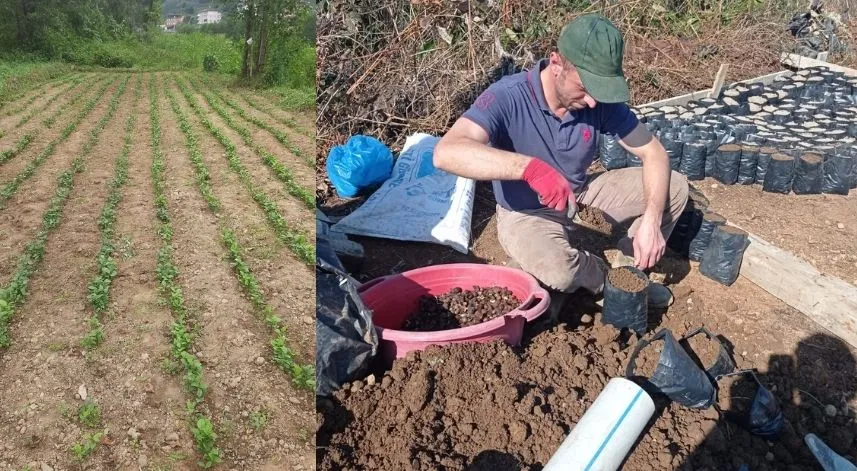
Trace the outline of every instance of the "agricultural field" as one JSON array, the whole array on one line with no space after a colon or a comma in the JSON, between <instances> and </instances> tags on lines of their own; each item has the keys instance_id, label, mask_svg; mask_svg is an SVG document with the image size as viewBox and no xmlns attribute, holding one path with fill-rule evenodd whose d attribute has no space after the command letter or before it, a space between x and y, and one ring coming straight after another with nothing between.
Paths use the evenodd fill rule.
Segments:
<instances>
[{"instance_id":1,"label":"agricultural field","mask_svg":"<svg viewBox=\"0 0 857 471\"><path fill-rule=\"evenodd\" d=\"M314 272L314 121L310 112L287 109L259 92L227 88L224 77L178 72L138 73L70 72L0 106L0 403L0 470L119 469L314 469Z\"/></svg>"}]
</instances>

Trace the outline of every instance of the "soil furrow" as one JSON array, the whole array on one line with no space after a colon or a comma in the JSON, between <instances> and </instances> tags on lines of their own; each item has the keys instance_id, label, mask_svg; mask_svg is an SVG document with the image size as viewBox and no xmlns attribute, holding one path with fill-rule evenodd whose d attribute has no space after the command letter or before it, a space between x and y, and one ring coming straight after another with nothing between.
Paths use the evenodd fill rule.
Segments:
<instances>
[{"instance_id":1,"label":"soil furrow","mask_svg":"<svg viewBox=\"0 0 857 471\"><path fill-rule=\"evenodd\" d=\"M0 251L0 275L5 279L12 270L18 255L37 230L41 216L48 204L55 188L57 175L66 169L82 147L88 136L89 131L94 128L108 107L110 98L120 84L116 83L105 91L100 101L67 140L57 146L54 155L37 171L35 176L25 183L6 204L6 208L0 211ZM3 168L3 176L7 175L7 168Z\"/></svg>"},{"instance_id":2,"label":"soil furrow","mask_svg":"<svg viewBox=\"0 0 857 471\"><path fill-rule=\"evenodd\" d=\"M209 212L197 187L192 166L185 148L185 137L176 124L178 120L166 98L162 96L160 109L164 110L163 144L167 163L167 185L171 208L182 208L173 214L175 261L185 275L182 282L188 300L192 300L200 319L198 345L198 355L204 363L207 380L210 386L208 397L220 437L217 444L223 449L227 465L247 469L314 469L311 426L314 422L309 397L294 390L287 376L281 372L268 360L270 334L261 320L254 315L251 303L245 299L228 263L224 259L225 251L221 243L217 218ZM244 194L243 189L232 180L219 177L228 172L222 159L211 159L213 190L237 198ZM221 162L220 170L215 169L214 161ZM253 426L254 418L257 425L265 422L258 430ZM243 218L244 214L238 213L234 217ZM197 134L202 137L202 130L197 129ZM179 91L171 87L173 95Z\"/></svg>"},{"instance_id":3,"label":"soil furrow","mask_svg":"<svg viewBox=\"0 0 857 471\"><path fill-rule=\"evenodd\" d=\"M229 127L219 115L211 108L202 94L198 93L192 93L208 118L236 147L237 154L252 177L254 184L268 195L276 204L280 212L292 228L306 235L308 240L314 240L315 223L311 212L302 202L287 194L282 184L260 160L258 156L246 145L240 135ZM309 175L300 168L301 172L297 174L298 164L287 164L299 184L310 190L314 186L308 179L314 180L314 175ZM215 147L220 147L222 153L223 147L215 141ZM208 129L200 129L206 134L210 135ZM193 110L185 107L189 113L193 115ZM283 154L277 154L278 158Z\"/></svg>"},{"instance_id":4,"label":"soil furrow","mask_svg":"<svg viewBox=\"0 0 857 471\"><path fill-rule=\"evenodd\" d=\"M50 105L55 98L66 92L77 84L76 80L81 79L77 76L73 75L64 80L56 83L43 86L40 92L44 90L44 94L25 107L21 108L19 112L15 113L3 113L0 119L0 129L10 131L19 127L18 122L28 114L34 111L41 112L46 105ZM19 105L6 111L13 111L20 107Z\"/></svg>"},{"instance_id":5,"label":"soil furrow","mask_svg":"<svg viewBox=\"0 0 857 471\"><path fill-rule=\"evenodd\" d=\"M314 139L303 134L298 133L292 128L283 125L263 112L256 109L245 99L238 98L236 95L225 90L212 89L211 82L206 82L202 88L218 97L228 111L239 124L246 127L251 131L253 139L263 145L268 151L278 155L283 155L295 168L296 176L303 174L305 168L308 173L314 166L315 143ZM264 127L268 127L286 136L283 143L274 132ZM239 107L247 116L242 116L232 105ZM301 180L302 184L311 182Z\"/></svg>"},{"instance_id":6,"label":"soil furrow","mask_svg":"<svg viewBox=\"0 0 857 471\"><path fill-rule=\"evenodd\" d=\"M0 403L0 434L16 449L7 456L19 468L34 460L54 466L74 463L71 447L85 436L108 428L111 432L88 459L95 465L89 469L118 469L115 442L123 438L123 425L129 418L117 406L126 399L117 393L127 378L97 367L92 358L84 358L78 342L85 329L86 284L90 277L98 247L98 212L107 193L107 182L113 169L112 161L121 146L124 120L131 111L130 85L121 98L116 112L100 133L92 134L94 146L85 146L78 154L86 168L78 177L64 209L61 225L48 239L42 267L32 277L29 288L30 298L41 301L23 304L12 329L17 339L5 353L0 379L5 397L21 398L20 402ZM99 407L101 420L84 427L78 417L80 386L86 389L84 395Z\"/></svg>"},{"instance_id":7,"label":"soil furrow","mask_svg":"<svg viewBox=\"0 0 857 471\"><path fill-rule=\"evenodd\" d=\"M33 150L41 145L45 145L60 134L64 126L73 119L75 113L68 113L69 109L74 110L72 104L81 102L85 103L89 90L81 90L80 93L67 94L65 98L57 100L36 116L23 126L11 131L0 139L0 148L6 149L12 146L25 135L29 134L33 136L33 142L29 145L26 153L34 154L40 151ZM49 127L45 125L44 120L56 114L58 122Z\"/></svg>"},{"instance_id":8,"label":"soil furrow","mask_svg":"<svg viewBox=\"0 0 857 471\"><path fill-rule=\"evenodd\" d=\"M283 109L279 103L279 97L272 92L267 94L263 93L258 93L254 91L248 91L243 93L254 101L265 103L272 103L270 108L274 116L281 117L280 119L293 120L296 124L302 134L313 136L315 129L315 112L303 112Z\"/></svg>"},{"instance_id":9,"label":"soil furrow","mask_svg":"<svg viewBox=\"0 0 857 471\"><path fill-rule=\"evenodd\" d=\"M286 250L268 226L263 212L248 195L235 174L229 168L224 158L211 157L204 160L212 175L214 192L223 205L224 214L232 216L229 221L231 227L237 234L246 250L252 270L257 276L266 296L279 316L287 326L290 340L299 346L303 358L314 358L314 315L313 308L315 284L313 272ZM204 156L220 156L224 150L200 123L193 123ZM179 88L170 88L179 101L183 111L190 117L193 112L187 102L181 103ZM214 121L209 113L208 118Z\"/></svg>"}]
</instances>

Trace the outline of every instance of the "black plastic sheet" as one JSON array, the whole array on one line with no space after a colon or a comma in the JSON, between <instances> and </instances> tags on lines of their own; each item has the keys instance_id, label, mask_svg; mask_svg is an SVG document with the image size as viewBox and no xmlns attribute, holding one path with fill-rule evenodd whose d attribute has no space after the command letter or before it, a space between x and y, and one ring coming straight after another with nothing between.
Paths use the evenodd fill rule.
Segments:
<instances>
[{"instance_id":1,"label":"black plastic sheet","mask_svg":"<svg viewBox=\"0 0 857 471\"><path fill-rule=\"evenodd\" d=\"M341 385L365 374L378 349L378 337L372 321L372 313L364 305L357 291L358 283L348 276L330 245L324 237L318 237L317 242L316 283L316 395L327 396L341 387Z\"/></svg>"},{"instance_id":2,"label":"black plastic sheet","mask_svg":"<svg viewBox=\"0 0 857 471\"><path fill-rule=\"evenodd\" d=\"M823 176L822 193L847 195L851 187L852 179L852 172L854 172L854 158L844 153L839 153L826 156L823 165Z\"/></svg>"},{"instance_id":3,"label":"black plastic sheet","mask_svg":"<svg viewBox=\"0 0 857 471\"><path fill-rule=\"evenodd\" d=\"M737 179L737 183L745 185L749 185L755 183L755 175L758 161L759 147L751 144L745 144L741 146L741 152L738 175Z\"/></svg>"},{"instance_id":4,"label":"black plastic sheet","mask_svg":"<svg viewBox=\"0 0 857 471\"><path fill-rule=\"evenodd\" d=\"M734 283L738 276L744 252L749 242L748 233L731 226L723 225L717 227L712 235L708 246L703 254L699 270L703 275L728 286Z\"/></svg>"},{"instance_id":5,"label":"black plastic sheet","mask_svg":"<svg viewBox=\"0 0 857 471\"><path fill-rule=\"evenodd\" d=\"M738 178L741 152L740 146L733 144L724 144L719 147L716 156L716 160L714 177L721 182L727 185L732 185L736 183Z\"/></svg>"},{"instance_id":6,"label":"black plastic sheet","mask_svg":"<svg viewBox=\"0 0 857 471\"><path fill-rule=\"evenodd\" d=\"M795 194L817 194L821 193L822 183L822 174L823 156L815 153L803 153L795 162L795 173L792 188Z\"/></svg>"},{"instance_id":7,"label":"black plastic sheet","mask_svg":"<svg viewBox=\"0 0 857 471\"><path fill-rule=\"evenodd\" d=\"M716 390L707 375L694 361L675 338L669 329L661 329L648 340L640 340L631 355L626 370L626 377L630 379L641 378L635 372L637 358L641 350L656 341L663 340L663 346L657 366L652 374L643 384L643 388L653 393L664 394L673 401L690 408L703 409L710 407L716 400Z\"/></svg>"},{"instance_id":8,"label":"black plastic sheet","mask_svg":"<svg viewBox=\"0 0 857 471\"><path fill-rule=\"evenodd\" d=\"M690 240L688 250L688 258L694 261L698 261L702 260L703 256L709 245L713 234L716 228L725 224L726 220L719 214L712 212L705 212L702 215L698 231L694 237Z\"/></svg>"},{"instance_id":9,"label":"black plastic sheet","mask_svg":"<svg viewBox=\"0 0 857 471\"><path fill-rule=\"evenodd\" d=\"M630 153L627 153L627 167L642 167L642 162L639 157L638 157L632 153L628 152Z\"/></svg>"},{"instance_id":10,"label":"black plastic sheet","mask_svg":"<svg viewBox=\"0 0 857 471\"><path fill-rule=\"evenodd\" d=\"M601 134L600 151L601 164L605 169L610 170L624 168L627 166L627 156L628 154L625 148L621 146L615 136L608 134Z\"/></svg>"},{"instance_id":11,"label":"black plastic sheet","mask_svg":"<svg viewBox=\"0 0 857 471\"><path fill-rule=\"evenodd\" d=\"M684 143L679 171L683 174L687 176L688 180L701 180L705 178L705 173L706 159L708 151L708 145L704 142Z\"/></svg>"},{"instance_id":12,"label":"black plastic sheet","mask_svg":"<svg viewBox=\"0 0 857 471\"><path fill-rule=\"evenodd\" d=\"M637 292L628 292L614 286L608 276L605 280L603 295L604 299L603 316L603 322L619 328L628 328L640 334L646 331L648 320L648 299L647 288ZM627 270L644 280L648 287L649 280L643 272L633 267L620 267L612 270Z\"/></svg>"},{"instance_id":13,"label":"black plastic sheet","mask_svg":"<svg viewBox=\"0 0 857 471\"><path fill-rule=\"evenodd\" d=\"M780 152L772 155L768 166L763 185L763 190L767 192L772 192L788 194L791 189L794 175L794 158L784 153Z\"/></svg>"}]
</instances>

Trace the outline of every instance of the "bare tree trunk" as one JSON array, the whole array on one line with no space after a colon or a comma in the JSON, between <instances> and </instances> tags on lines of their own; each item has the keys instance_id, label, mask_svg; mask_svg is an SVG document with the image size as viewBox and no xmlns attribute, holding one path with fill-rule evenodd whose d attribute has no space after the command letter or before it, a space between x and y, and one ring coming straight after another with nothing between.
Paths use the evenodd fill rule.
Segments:
<instances>
[{"instance_id":1,"label":"bare tree trunk","mask_svg":"<svg viewBox=\"0 0 857 471\"><path fill-rule=\"evenodd\" d=\"M265 61L266 46L267 38L266 31L268 20L269 19L265 16L269 14L268 9L263 8L260 17L260 30L258 47L257 68L257 74L262 73Z\"/></svg>"},{"instance_id":2,"label":"bare tree trunk","mask_svg":"<svg viewBox=\"0 0 857 471\"><path fill-rule=\"evenodd\" d=\"M248 4L248 8L245 19L245 24L244 47L242 61L242 77L246 79L252 76L252 43L247 43L251 41L256 11L254 2L250 1Z\"/></svg>"}]
</instances>

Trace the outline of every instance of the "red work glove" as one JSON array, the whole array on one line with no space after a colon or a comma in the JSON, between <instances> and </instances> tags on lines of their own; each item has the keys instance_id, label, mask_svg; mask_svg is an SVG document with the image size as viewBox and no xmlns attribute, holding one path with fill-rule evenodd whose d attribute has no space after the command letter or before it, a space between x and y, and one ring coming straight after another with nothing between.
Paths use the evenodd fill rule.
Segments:
<instances>
[{"instance_id":1,"label":"red work glove","mask_svg":"<svg viewBox=\"0 0 857 471\"><path fill-rule=\"evenodd\" d=\"M522 178L538 195L541 203L553 209L560 211L565 211L567 207L570 197L574 198L571 186L567 179L548 164L536 158L532 158L528 165L525 167Z\"/></svg>"}]
</instances>

